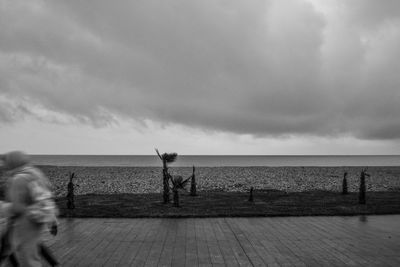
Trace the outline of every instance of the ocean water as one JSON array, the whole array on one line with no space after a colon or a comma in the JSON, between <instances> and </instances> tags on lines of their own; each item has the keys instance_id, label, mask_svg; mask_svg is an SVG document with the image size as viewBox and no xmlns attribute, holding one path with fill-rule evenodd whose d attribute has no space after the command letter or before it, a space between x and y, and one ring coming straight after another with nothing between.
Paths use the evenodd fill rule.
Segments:
<instances>
[{"instance_id":1,"label":"ocean water","mask_svg":"<svg viewBox=\"0 0 400 267\"><path fill-rule=\"evenodd\" d=\"M290 155L286 156L254 155L197 155L181 155L176 162L172 163L170 167L203 166L211 167L230 166L241 166L245 167L252 166L269 166L273 167L278 166L366 166L400 166L400 155L379 155L361 156L357 155L329 156L324 155L302 156L294 156ZM160 159L155 155L61 155L32 155L33 164L40 165L71 166L125 166L140 167L161 166Z\"/></svg>"}]
</instances>

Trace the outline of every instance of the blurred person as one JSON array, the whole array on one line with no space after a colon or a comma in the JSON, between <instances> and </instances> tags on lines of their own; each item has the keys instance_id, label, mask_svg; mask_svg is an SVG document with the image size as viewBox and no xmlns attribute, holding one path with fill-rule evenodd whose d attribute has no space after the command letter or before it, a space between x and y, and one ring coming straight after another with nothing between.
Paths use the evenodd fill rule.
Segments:
<instances>
[{"instance_id":1,"label":"blurred person","mask_svg":"<svg viewBox=\"0 0 400 267\"><path fill-rule=\"evenodd\" d=\"M3 235L0 257L5 258L9 257L11 264L19 266L34 267L38 267L42 266L40 254L53 266L58 265L48 250L41 242L41 234L47 225L50 229L51 234L57 235L57 209L54 202L50 183L46 176L37 168L30 164L30 160L28 155L19 151L13 151L0 156L0 161L7 177L9 177L7 182L6 201L0 201L0 210L3 216L8 219L7 228Z\"/></svg>"}]
</instances>

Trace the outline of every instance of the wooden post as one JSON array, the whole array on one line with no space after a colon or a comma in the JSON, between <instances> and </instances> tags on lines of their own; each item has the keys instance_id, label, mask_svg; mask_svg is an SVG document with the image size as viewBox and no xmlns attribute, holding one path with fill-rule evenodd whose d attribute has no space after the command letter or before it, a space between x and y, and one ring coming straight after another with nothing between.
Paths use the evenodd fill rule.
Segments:
<instances>
[{"instance_id":1,"label":"wooden post","mask_svg":"<svg viewBox=\"0 0 400 267\"><path fill-rule=\"evenodd\" d=\"M67 197L66 195L67 201L67 208L70 209L75 209L74 198L74 185L73 183L74 173L69 172L69 176L70 180L67 186Z\"/></svg>"},{"instance_id":2,"label":"wooden post","mask_svg":"<svg viewBox=\"0 0 400 267\"><path fill-rule=\"evenodd\" d=\"M193 166L193 171L191 179L191 185L190 192L190 196L197 196L196 184L195 177L195 166Z\"/></svg>"},{"instance_id":3,"label":"wooden post","mask_svg":"<svg viewBox=\"0 0 400 267\"><path fill-rule=\"evenodd\" d=\"M253 193L253 187L251 187L250 190L250 195L248 201L250 202L254 202Z\"/></svg>"},{"instance_id":4,"label":"wooden post","mask_svg":"<svg viewBox=\"0 0 400 267\"><path fill-rule=\"evenodd\" d=\"M360 179L359 198L359 204L366 204L366 189L365 178L367 174L366 175L366 170L362 170L361 172Z\"/></svg>"},{"instance_id":5,"label":"wooden post","mask_svg":"<svg viewBox=\"0 0 400 267\"><path fill-rule=\"evenodd\" d=\"M348 173L346 172L345 171L342 183L342 194L344 195L348 194L347 178Z\"/></svg>"},{"instance_id":6,"label":"wooden post","mask_svg":"<svg viewBox=\"0 0 400 267\"><path fill-rule=\"evenodd\" d=\"M163 159L163 200L164 204L166 204L170 202L169 182L169 177L167 164L165 159Z\"/></svg>"}]
</instances>

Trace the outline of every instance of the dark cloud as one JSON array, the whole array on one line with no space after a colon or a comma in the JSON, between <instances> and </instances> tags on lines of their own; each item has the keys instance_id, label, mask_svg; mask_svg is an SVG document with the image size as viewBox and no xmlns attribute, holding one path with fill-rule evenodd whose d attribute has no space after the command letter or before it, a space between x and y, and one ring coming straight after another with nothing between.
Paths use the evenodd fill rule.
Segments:
<instances>
[{"instance_id":1,"label":"dark cloud","mask_svg":"<svg viewBox=\"0 0 400 267\"><path fill-rule=\"evenodd\" d=\"M148 119L168 123L177 123L190 126L263 136L298 135L313 135L326 136L349 135L370 139L393 139L400 138L399 81L398 73L399 68L400 21L396 1L382 1L378 7L375 1L354 1L341 5L341 12L332 9L330 14L323 14L306 1L173 1L122 1L117 4L110 1L67 1L63 2L37 1L24 2L2 0L0 11L0 94L5 102L9 99L24 99L27 103L98 126L113 124L115 116L142 121ZM6 108L0 107L0 120L11 122L24 116L12 116L10 110L18 110L15 106ZM30 112L36 116L47 116L40 113Z\"/></svg>"}]
</instances>

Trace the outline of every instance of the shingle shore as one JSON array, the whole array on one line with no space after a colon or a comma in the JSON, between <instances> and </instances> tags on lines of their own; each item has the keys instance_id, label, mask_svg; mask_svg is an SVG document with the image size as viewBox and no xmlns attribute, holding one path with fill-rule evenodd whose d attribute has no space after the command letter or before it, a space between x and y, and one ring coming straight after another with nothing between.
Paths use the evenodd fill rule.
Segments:
<instances>
[{"instance_id":1,"label":"shingle shore","mask_svg":"<svg viewBox=\"0 0 400 267\"><path fill-rule=\"evenodd\" d=\"M359 183L359 177L362 167L197 167L196 172L197 191L216 191L239 192L248 191L251 186L258 190L281 190L289 192L295 192L313 190L341 191L342 181L344 172L348 172L348 183L349 191L358 191ZM76 195L93 193L100 194L129 193L156 193L162 191L162 167L91 167L39 166L51 180L57 197L64 196L66 192L69 172L75 172ZM372 176L367 179L367 191L381 191L400 190L400 167L368 167L368 173ZM170 174L181 175L185 178L191 176L192 167L170 167Z\"/></svg>"}]
</instances>

